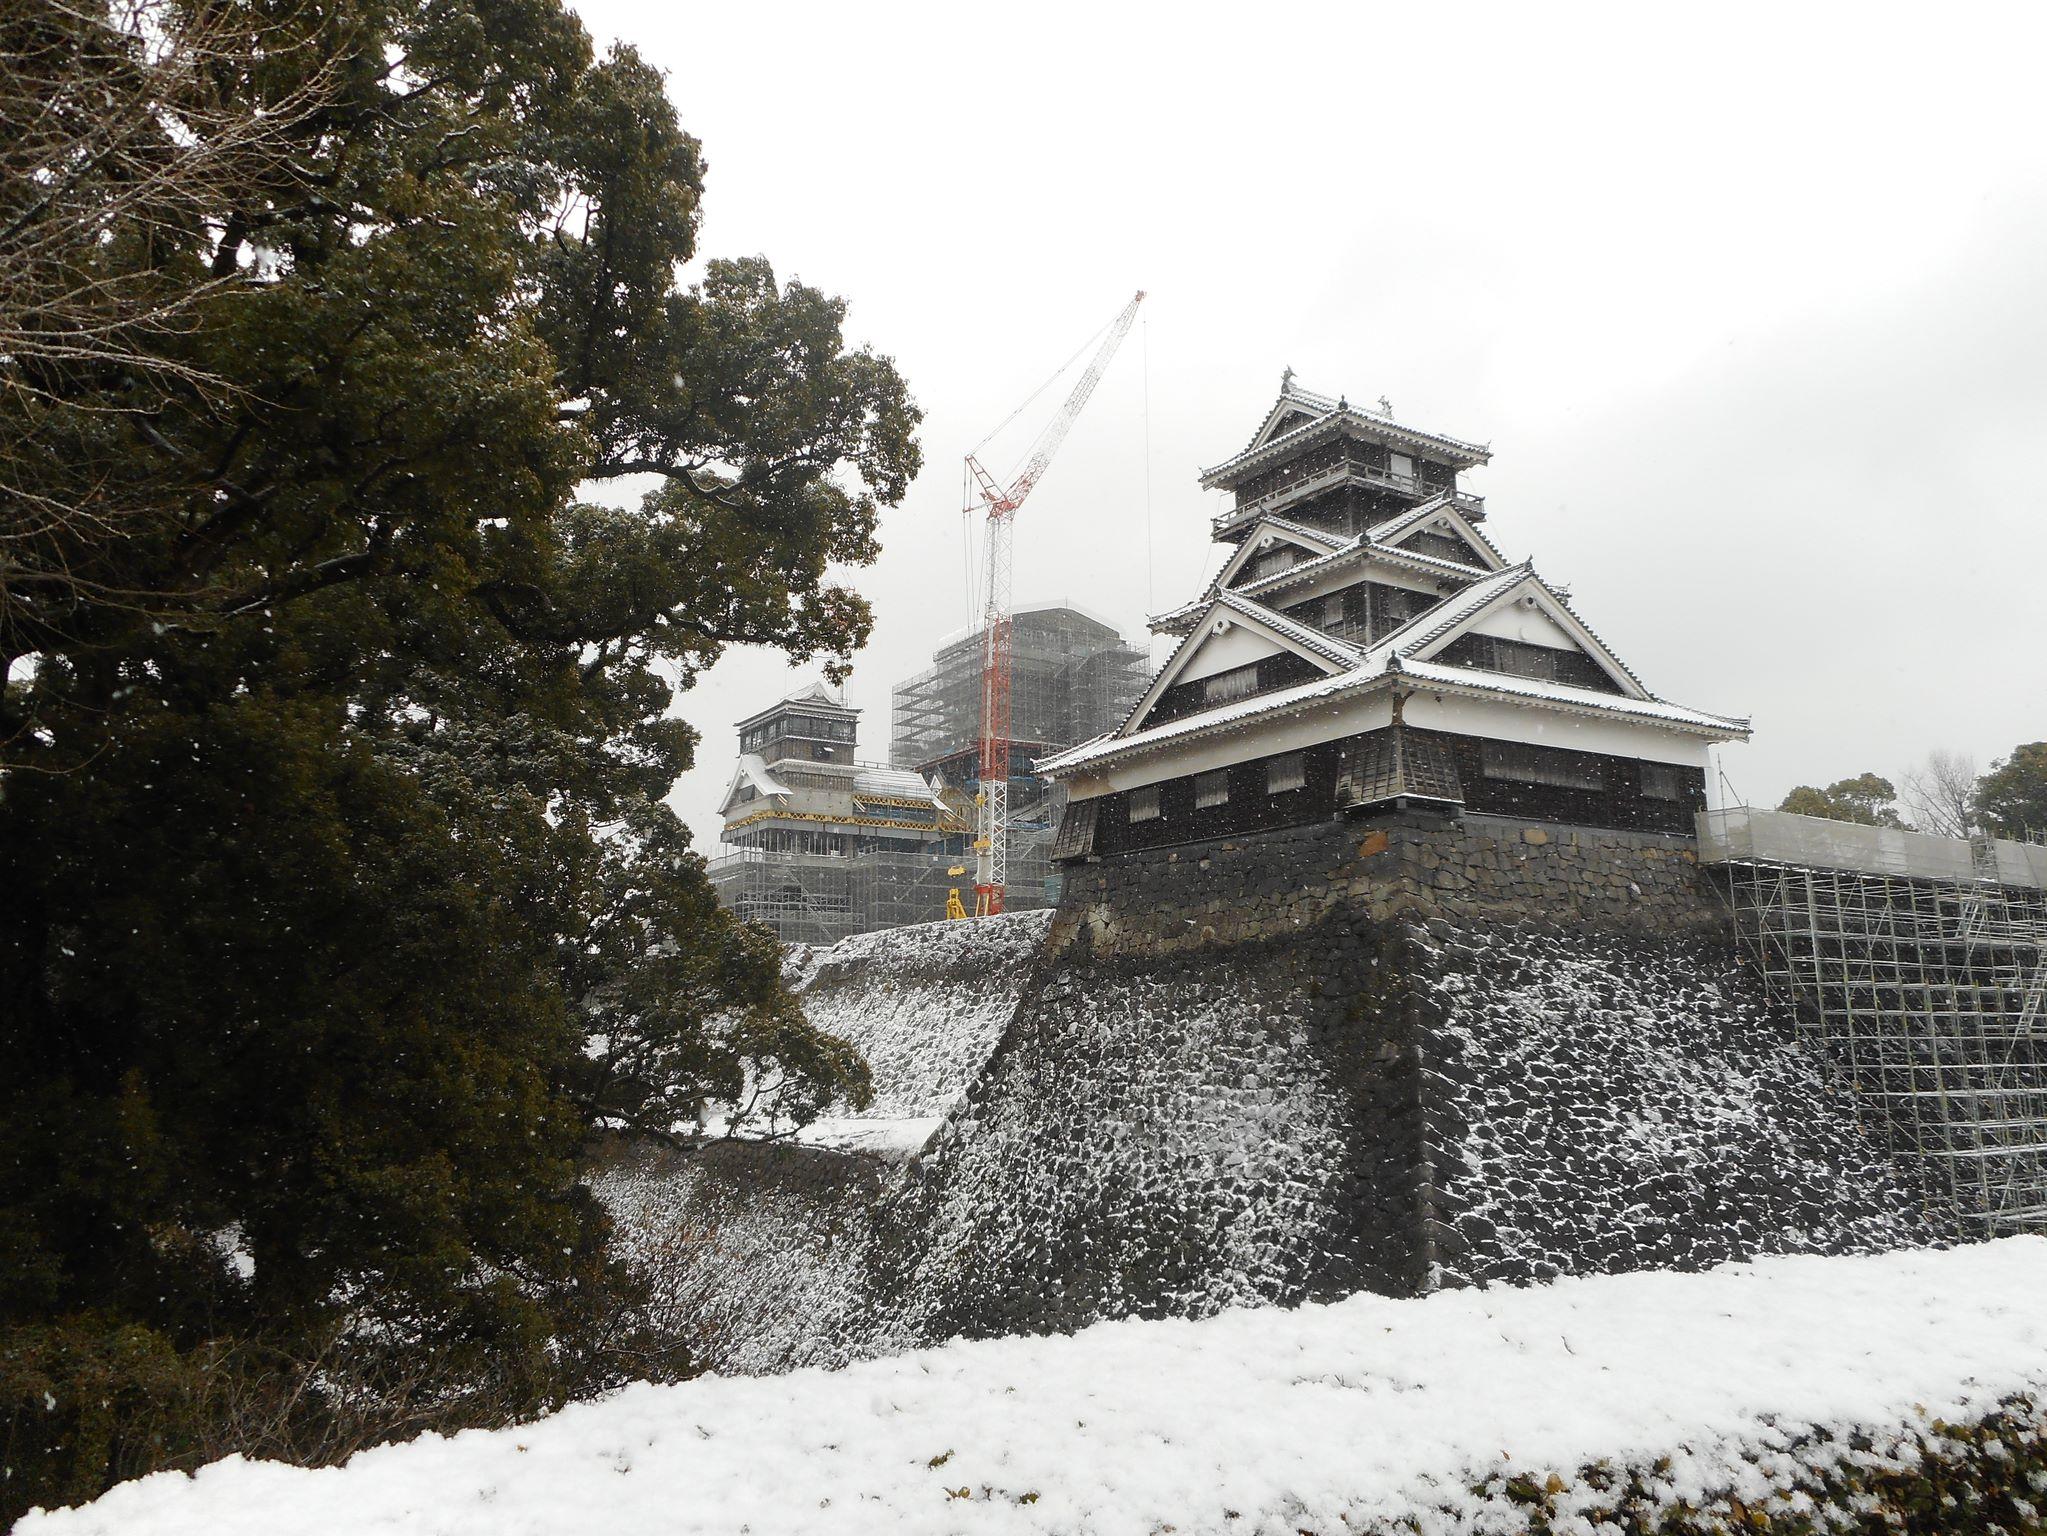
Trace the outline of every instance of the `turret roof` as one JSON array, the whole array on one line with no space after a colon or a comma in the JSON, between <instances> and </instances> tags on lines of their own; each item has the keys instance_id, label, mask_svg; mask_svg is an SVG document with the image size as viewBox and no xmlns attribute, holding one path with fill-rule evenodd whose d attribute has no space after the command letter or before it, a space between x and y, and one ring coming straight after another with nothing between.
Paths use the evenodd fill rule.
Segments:
<instances>
[{"instance_id":1,"label":"turret roof","mask_svg":"<svg viewBox=\"0 0 2047 1536\"><path fill-rule=\"evenodd\" d=\"M856 718L861 712L857 707L848 705L834 695L821 683L813 682L737 722L736 728L742 730L790 706L801 706L807 710L820 710Z\"/></svg>"},{"instance_id":2,"label":"turret roof","mask_svg":"<svg viewBox=\"0 0 2047 1536\"><path fill-rule=\"evenodd\" d=\"M1250 444L1238 455L1202 473L1200 482L1204 489L1228 489L1257 470L1326 438L1345 433L1417 450L1427 456L1465 469L1489 462L1490 448L1400 424L1392 419L1390 409L1373 411L1350 405L1347 399L1331 399L1293 384L1290 370L1283 379L1280 394ZM1297 424L1290 424L1296 415L1309 418Z\"/></svg>"}]
</instances>

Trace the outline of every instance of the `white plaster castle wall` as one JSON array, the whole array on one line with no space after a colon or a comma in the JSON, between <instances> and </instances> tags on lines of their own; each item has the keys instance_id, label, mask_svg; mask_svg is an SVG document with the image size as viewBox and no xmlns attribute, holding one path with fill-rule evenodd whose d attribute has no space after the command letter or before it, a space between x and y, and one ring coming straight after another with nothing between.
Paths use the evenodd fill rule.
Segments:
<instances>
[{"instance_id":1,"label":"white plaster castle wall","mask_svg":"<svg viewBox=\"0 0 2047 1536\"><path fill-rule=\"evenodd\" d=\"M1406 724L1419 728L1708 769L1708 743L1696 736L1679 734L1653 721L1636 722L1576 717L1499 701L1417 692L1403 705Z\"/></svg>"},{"instance_id":2,"label":"white plaster castle wall","mask_svg":"<svg viewBox=\"0 0 2047 1536\"><path fill-rule=\"evenodd\" d=\"M1482 634L1515 641L1577 652L1582 650L1576 639L1564 628L1540 610L1517 603L1484 615L1464 632Z\"/></svg>"},{"instance_id":3,"label":"white plaster castle wall","mask_svg":"<svg viewBox=\"0 0 2047 1536\"><path fill-rule=\"evenodd\" d=\"M1263 634L1232 618L1228 630L1220 634L1209 634L1176 676L1174 682L1197 680L1280 653L1284 648Z\"/></svg>"}]
</instances>

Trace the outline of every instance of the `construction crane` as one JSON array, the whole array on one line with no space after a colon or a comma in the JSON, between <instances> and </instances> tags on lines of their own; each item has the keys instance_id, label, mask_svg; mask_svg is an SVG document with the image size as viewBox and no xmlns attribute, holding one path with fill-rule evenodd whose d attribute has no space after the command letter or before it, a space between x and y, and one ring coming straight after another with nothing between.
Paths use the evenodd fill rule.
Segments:
<instances>
[{"instance_id":1,"label":"construction crane","mask_svg":"<svg viewBox=\"0 0 2047 1536\"><path fill-rule=\"evenodd\" d=\"M965 456L966 512L983 511L986 517L982 687L976 838L976 917L1000 914L1005 904L1012 675L1011 555L1015 515L1043 475L1132 325L1145 295L1141 290L1111 323L1096 353L1053 418L1042 429L1022 467L1005 488L986 469L973 452Z\"/></svg>"}]
</instances>

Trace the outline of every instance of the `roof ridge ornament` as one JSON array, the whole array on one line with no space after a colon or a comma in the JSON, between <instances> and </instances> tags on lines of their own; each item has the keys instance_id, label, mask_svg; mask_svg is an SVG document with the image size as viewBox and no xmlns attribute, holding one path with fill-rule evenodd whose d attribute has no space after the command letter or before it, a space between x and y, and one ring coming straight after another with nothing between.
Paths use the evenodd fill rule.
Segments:
<instances>
[{"instance_id":1,"label":"roof ridge ornament","mask_svg":"<svg viewBox=\"0 0 2047 1536\"><path fill-rule=\"evenodd\" d=\"M1283 371L1281 383L1281 391L1283 395L1291 392L1296 372L1288 365Z\"/></svg>"}]
</instances>

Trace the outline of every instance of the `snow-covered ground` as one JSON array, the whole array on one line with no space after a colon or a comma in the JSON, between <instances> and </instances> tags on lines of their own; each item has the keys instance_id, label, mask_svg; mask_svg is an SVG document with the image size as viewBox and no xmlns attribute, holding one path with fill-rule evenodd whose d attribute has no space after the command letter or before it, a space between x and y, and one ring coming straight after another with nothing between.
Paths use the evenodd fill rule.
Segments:
<instances>
[{"instance_id":1,"label":"snow-covered ground","mask_svg":"<svg viewBox=\"0 0 2047 1536\"><path fill-rule=\"evenodd\" d=\"M673 1536L677 1533L1244 1532L1357 1529L1407 1518L1422 1532L1513 1529L1520 1505L1471 1490L1515 1473L1545 1481L1596 1461L1648 1469L1669 1498L1697 1504L1721 1492L1762 1503L1785 1447L1815 1426L1871 1429L1874 1452L1832 1443L1839 1457L1879 1455L1898 1428L1977 1416L2009 1393L2047 1386L2047 1239L2019 1238L1971 1247L1844 1258L1778 1257L1697 1274L1654 1272L1570 1279L1539 1287L1459 1290L1408 1302L1363 1295L1328 1306L1231 1312L1203 1321L1109 1322L1070 1336L965 1342L841 1370L636 1388L523 1428L385 1447L326 1472L236 1461L129 1483L84 1509L28 1518L18 1536L262 1536L389 1532L396 1536Z\"/></svg>"}]
</instances>

